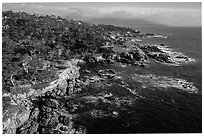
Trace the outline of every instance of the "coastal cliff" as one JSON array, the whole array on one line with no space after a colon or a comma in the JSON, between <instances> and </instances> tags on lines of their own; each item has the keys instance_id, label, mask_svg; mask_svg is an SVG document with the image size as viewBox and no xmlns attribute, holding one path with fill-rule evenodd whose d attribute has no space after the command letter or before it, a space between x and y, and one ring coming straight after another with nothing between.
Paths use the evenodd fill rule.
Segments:
<instances>
[{"instance_id":1,"label":"coastal cliff","mask_svg":"<svg viewBox=\"0 0 204 136\"><path fill-rule=\"evenodd\" d=\"M120 118L120 111L126 111L128 106L131 107L135 101L146 98L138 93L132 86L128 84L119 71L104 67L108 65L116 65L120 67L132 66L141 68L146 67L153 61L160 63L164 65L175 66L185 65L190 63L194 63L196 60L187 56L180 52L178 52L163 44L156 45L142 44L138 43L145 38L153 38L158 36L158 34L143 33L136 29L107 25L95 25L80 21L76 21L54 16L43 16L21 12L15 13L11 11L4 11L2 18L2 45L3 55L2 59L3 75L3 133L9 134L20 133L30 134L43 133L86 133L90 120L108 118L115 119ZM150 87L162 89L172 88L189 93L198 93L198 90L192 82L178 78L148 74L133 74L130 78L141 88L146 88ZM116 92L109 92L106 90L115 90L123 91L120 95ZM106 107L99 108L102 103ZM103 67L100 69L93 69L96 67ZM168 38L165 36L159 35L162 38Z\"/></svg>"}]
</instances>

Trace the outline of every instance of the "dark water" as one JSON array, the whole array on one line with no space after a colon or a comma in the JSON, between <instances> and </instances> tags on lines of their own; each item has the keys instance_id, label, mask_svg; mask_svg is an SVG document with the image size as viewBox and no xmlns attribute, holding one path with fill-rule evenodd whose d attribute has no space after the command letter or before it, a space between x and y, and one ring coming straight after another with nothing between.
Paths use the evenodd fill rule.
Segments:
<instances>
[{"instance_id":1,"label":"dark water","mask_svg":"<svg viewBox=\"0 0 204 136\"><path fill-rule=\"evenodd\" d=\"M171 34L168 39L162 38L154 38L141 42L142 43L158 44L161 43L165 44L171 47L176 50L176 51L181 52L190 57L195 59L196 63L189 64L180 66L181 67L172 67L161 65L160 64L159 68L157 63L155 68L153 63L151 69L155 69L152 71L157 72L161 72L158 74L165 74L174 76L175 74L180 77L193 82L201 91L202 79L202 49L201 28L187 27L163 27L161 28L137 28L144 32L149 32L163 34Z\"/></svg>"},{"instance_id":2,"label":"dark water","mask_svg":"<svg viewBox=\"0 0 204 136\"><path fill-rule=\"evenodd\" d=\"M188 81L193 82L195 86L199 89L199 94L191 94L184 92L179 92L174 89L169 89L168 91L150 90L143 91L142 94L147 98L134 108L143 115L144 122L141 124L142 132L202 132L202 70L202 61L201 28L144 28L140 28L141 31L163 34L171 34L168 39L160 38L155 38L144 41L142 43L158 44L161 43L168 45L177 51L181 52L190 57L194 58L196 61L195 63L183 65L178 67L172 66L166 66L159 63L153 63L148 67L141 70L145 73L153 73L157 75L162 75L184 79ZM175 102L174 104L166 105L164 103L160 103L161 97L165 100L173 99Z\"/></svg>"},{"instance_id":3,"label":"dark water","mask_svg":"<svg viewBox=\"0 0 204 136\"><path fill-rule=\"evenodd\" d=\"M92 70L110 68L114 69L120 72L125 81L128 83L131 88L136 89L139 95L146 99L135 99L134 104L130 106L126 105L123 109L114 109L119 111L119 116L118 118L90 119L85 117L84 119L85 125L87 129L87 133L201 133L202 131L202 71L201 32L201 28L137 28L145 32L149 32L163 34L171 34L169 38L166 39L162 38L155 38L142 41L141 43L158 44L162 43L168 45L177 51L181 52L190 57L195 59L196 63L181 65L183 66L169 66L161 64L157 62L152 62L148 67L140 68L133 66L128 66L123 68L114 65L110 66L96 67L91 67ZM196 94L190 93L173 88L170 88L166 90L158 89L153 89L149 88L143 89L139 88L135 82L130 78L134 74L154 74L158 76L166 76L176 78L180 78L193 83L200 91ZM116 95L119 97L123 97L127 96L134 99L134 98L123 90L117 89L118 87L116 84L115 86L106 91L110 92L114 95ZM100 104L100 107L92 107L98 109L99 108L106 109L107 105ZM93 94L97 92L93 90L88 93Z\"/></svg>"}]
</instances>

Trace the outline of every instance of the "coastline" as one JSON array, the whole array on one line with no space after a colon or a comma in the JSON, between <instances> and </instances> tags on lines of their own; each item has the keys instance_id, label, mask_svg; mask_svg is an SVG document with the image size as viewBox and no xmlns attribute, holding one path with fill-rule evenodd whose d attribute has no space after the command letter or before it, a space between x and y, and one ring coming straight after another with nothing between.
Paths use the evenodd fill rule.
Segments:
<instances>
[{"instance_id":1,"label":"coastline","mask_svg":"<svg viewBox=\"0 0 204 136\"><path fill-rule=\"evenodd\" d=\"M133 39L153 38L158 37L158 34L144 33L134 29L108 25L90 25L82 22L47 16L46 18L42 16L44 23L48 23L45 19L56 22L57 27L60 23L64 23L63 27L63 31L57 28L53 28L54 32L60 31L64 34L60 40L53 38L44 37L37 42L31 39L29 35L24 40L24 36L17 38L9 33L10 30L14 31L18 29L23 31L22 26L25 25L22 20L11 18L15 21L20 21L21 26L16 28L14 26L19 24L10 24L7 19L13 16L20 17L24 14L29 17L33 17L38 25L38 16L21 13L5 12L3 20L4 24L3 31L3 55L8 58L3 60L4 66L3 68L4 80L11 80L13 84L9 84L5 81L3 93L3 133L90 133L91 119L95 121L103 119L112 119L116 121L121 121L119 116L124 116L129 107L131 109L141 101L149 101L142 94L144 90L148 89L153 91L158 90L158 91L171 89L175 89L177 93L183 93L188 96L191 93L196 96L202 92L191 82L184 79L155 75L150 73L145 74L132 74L132 79L118 70L111 68L104 69L103 66L107 65L111 66L117 64L118 69L123 69L123 66L130 66L136 69L142 69L151 65L151 61L159 62L162 65L170 65L173 67L179 67L194 64L197 60L174 50L173 47L169 47L164 44L157 45L147 44L143 45ZM173 105L178 102L172 98L166 100L162 98L161 102ZM36 85L44 85L43 87L17 86L15 82L25 85L29 84ZM8 67L12 61L16 68L9 71ZM99 66L99 69L92 69L85 65ZM59 77L55 81L49 82L52 77ZM36 32L43 34L43 29L39 28ZM90 34L86 32L88 28L93 37L89 38ZM26 60L26 55L31 56L30 60ZM49 32L56 35L48 29L45 33ZM127 123L122 121L119 126ZM127 130L134 126L131 124ZM47 56L42 54L47 51ZM14 58L12 53L16 53ZM134 82L134 84L129 84L129 82ZM192 128L192 132L196 131ZM9 52L10 49L14 52ZM75 38L75 41L71 40Z\"/></svg>"}]
</instances>

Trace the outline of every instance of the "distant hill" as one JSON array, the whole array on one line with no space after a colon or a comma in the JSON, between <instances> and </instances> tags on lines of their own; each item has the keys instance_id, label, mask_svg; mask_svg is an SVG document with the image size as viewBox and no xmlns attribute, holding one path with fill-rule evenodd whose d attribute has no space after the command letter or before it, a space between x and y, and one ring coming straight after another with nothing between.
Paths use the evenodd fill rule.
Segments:
<instances>
[{"instance_id":1,"label":"distant hill","mask_svg":"<svg viewBox=\"0 0 204 136\"><path fill-rule=\"evenodd\" d=\"M157 23L149 21L142 19L133 19L117 18L110 17L107 17L103 18L96 18L84 20L90 23L99 24L108 24L120 26L131 27L133 28L138 27L157 27L166 26L158 23Z\"/></svg>"}]
</instances>

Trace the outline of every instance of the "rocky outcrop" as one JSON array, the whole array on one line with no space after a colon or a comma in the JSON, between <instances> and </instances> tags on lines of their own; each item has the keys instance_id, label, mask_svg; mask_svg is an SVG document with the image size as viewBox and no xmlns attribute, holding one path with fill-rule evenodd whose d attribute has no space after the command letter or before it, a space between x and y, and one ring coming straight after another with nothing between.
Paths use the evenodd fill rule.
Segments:
<instances>
[{"instance_id":1,"label":"rocky outcrop","mask_svg":"<svg viewBox=\"0 0 204 136\"><path fill-rule=\"evenodd\" d=\"M178 52L177 52L167 46L166 46L162 44L158 45L144 45L140 47L147 55L148 57L163 63L164 64L172 65L177 66L184 64L186 64L191 62L195 62L195 60L194 59L187 56L182 53Z\"/></svg>"},{"instance_id":2,"label":"rocky outcrop","mask_svg":"<svg viewBox=\"0 0 204 136\"><path fill-rule=\"evenodd\" d=\"M194 58L190 58L182 53L175 51L169 47L165 45L162 44L158 45L140 45L135 43L130 40L126 40L125 44L120 45L116 45L112 47L107 46L103 47L103 50L100 50L100 53L91 55L87 58L84 60L88 62L88 63L103 64L118 62L125 63L123 64L128 64L138 66L144 66L148 64L150 58L151 59L161 62L162 64L166 64L176 66L189 63L191 62L195 62ZM103 52L104 49L108 48L107 49L111 48L112 53L106 53L106 51Z\"/></svg>"},{"instance_id":3,"label":"rocky outcrop","mask_svg":"<svg viewBox=\"0 0 204 136\"><path fill-rule=\"evenodd\" d=\"M130 28L120 27L109 25L94 25L80 21L76 21L58 17L50 16L29 15L24 12L15 13L11 11L4 11L2 18L2 33L3 37L2 44L3 55L2 59L3 69L3 129L3 133L8 134L12 134L16 133L21 134L77 134L85 133L96 125L101 125L97 130L101 129L103 122L107 123L108 132L117 132L110 127L112 122L119 124L122 128L126 128L131 119L136 123L135 118L139 111L138 107L135 108L136 101L147 98L141 95L139 89L143 88L160 89L175 88L180 91L182 90L191 93L197 93L198 89L191 82L178 78L170 78L166 76L147 75L133 74L129 76L120 74L126 68L115 69L115 63L124 66L131 65L144 67L149 64L150 60L155 60L164 64L176 66L195 61L195 60L162 44L158 45L141 45L137 43L144 38L168 38L163 35L147 34L141 32ZM131 109L137 110L137 114L133 113L133 118L126 118L130 115ZM137 127L134 124L129 130ZM119 122L122 119L125 125Z\"/></svg>"},{"instance_id":4,"label":"rocky outcrop","mask_svg":"<svg viewBox=\"0 0 204 136\"><path fill-rule=\"evenodd\" d=\"M40 87L37 89L31 86L32 85L13 87L9 93L4 93L3 96L3 129L4 133L16 133L18 128L27 123L34 118L36 118L43 108L36 107L36 104L43 100L40 98L43 96L49 96L48 94L52 95L55 99L50 99L45 101L45 102L48 106L48 108L53 107L57 108L58 102L56 99L65 96L66 94L71 95L73 95L75 91L76 80L79 76L79 68L76 64L80 61L78 60L73 60L69 61L65 61L63 66L66 66L66 69L60 70L58 72L58 78L45 84L45 85ZM45 116L49 114L50 113L44 113ZM40 125L37 122L36 125Z\"/></svg>"}]
</instances>

